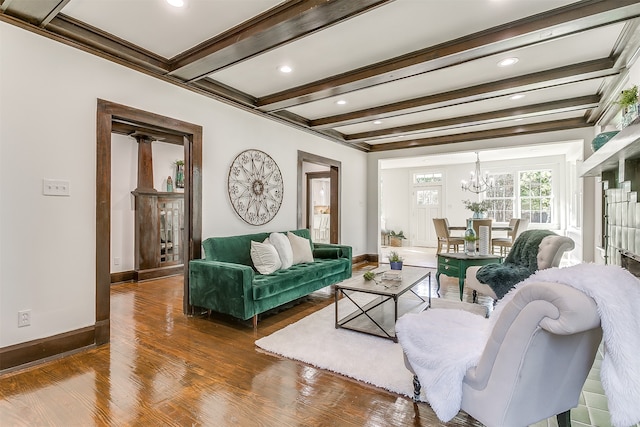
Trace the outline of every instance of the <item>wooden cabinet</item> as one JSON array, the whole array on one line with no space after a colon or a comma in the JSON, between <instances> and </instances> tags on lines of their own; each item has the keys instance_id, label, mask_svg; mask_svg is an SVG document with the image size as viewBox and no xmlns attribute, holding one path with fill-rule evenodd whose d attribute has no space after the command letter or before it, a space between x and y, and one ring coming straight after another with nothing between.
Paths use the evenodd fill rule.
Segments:
<instances>
[{"instance_id":1,"label":"wooden cabinet","mask_svg":"<svg viewBox=\"0 0 640 427\"><path fill-rule=\"evenodd\" d=\"M183 247L182 243L183 239L184 220L183 213L183 197L162 196L158 197L157 208L157 214L159 217L159 236L160 240L159 265L164 266L183 263Z\"/></svg>"},{"instance_id":2,"label":"wooden cabinet","mask_svg":"<svg viewBox=\"0 0 640 427\"><path fill-rule=\"evenodd\" d=\"M150 191L134 191L135 203L135 280L145 280L182 273L184 250L184 193L169 193Z\"/></svg>"}]
</instances>

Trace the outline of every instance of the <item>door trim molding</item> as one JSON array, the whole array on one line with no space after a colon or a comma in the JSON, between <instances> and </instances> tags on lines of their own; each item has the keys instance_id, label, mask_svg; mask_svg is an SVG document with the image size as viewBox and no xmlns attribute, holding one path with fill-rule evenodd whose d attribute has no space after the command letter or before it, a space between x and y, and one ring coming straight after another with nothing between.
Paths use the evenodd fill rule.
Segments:
<instances>
[{"instance_id":1,"label":"door trim molding","mask_svg":"<svg viewBox=\"0 0 640 427\"><path fill-rule=\"evenodd\" d=\"M96 137L97 151L96 210L96 324L106 325L101 334L96 334L96 345L109 343L110 303L110 286L111 282L110 265L111 199L111 132L127 134L136 129L163 135L167 142L172 142L184 146L185 172L184 210L185 248L184 264L187 265L191 259L199 259L201 255L202 213L202 127L198 125L104 100L97 99L97 133ZM183 312L188 315L192 310L189 301L189 285L188 268L184 268Z\"/></svg>"},{"instance_id":2,"label":"door trim molding","mask_svg":"<svg viewBox=\"0 0 640 427\"><path fill-rule=\"evenodd\" d=\"M303 166L305 162L317 164L330 167L331 181L330 194L331 194L330 233L330 241L337 243L341 243L341 223L340 219L341 205L341 162L336 160L298 150L297 173L297 228L305 228L306 220L303 216L305 199L303 199L303 188L306 184L306 180L304 179Z\"/></svg>"}]
</instances>

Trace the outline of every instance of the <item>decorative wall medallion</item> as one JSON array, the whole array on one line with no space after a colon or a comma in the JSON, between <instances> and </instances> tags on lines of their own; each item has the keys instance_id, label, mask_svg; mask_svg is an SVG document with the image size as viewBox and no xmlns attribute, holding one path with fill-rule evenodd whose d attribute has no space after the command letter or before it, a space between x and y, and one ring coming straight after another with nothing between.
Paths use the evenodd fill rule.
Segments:
<instances>
[{"instance_id":1,"label":"decorative wall medallion","mask_svg":"<svg viewBox=\"0 0 640 427\"><path fill-rule=\"evenodd\" d=\"M242 152L237 156L230 167L228 179L228 191L231 203L237 214L246 222L253 225L260 225L268 223L278 212L283 199L283 182L280 170L275 161L267 154L259 150L250 149Z\"/></svg>"}]
</instances>

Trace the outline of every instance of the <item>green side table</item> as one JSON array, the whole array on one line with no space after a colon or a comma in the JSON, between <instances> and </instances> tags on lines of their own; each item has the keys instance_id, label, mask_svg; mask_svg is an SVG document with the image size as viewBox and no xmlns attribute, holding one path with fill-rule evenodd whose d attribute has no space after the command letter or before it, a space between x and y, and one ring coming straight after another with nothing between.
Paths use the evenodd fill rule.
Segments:
<instances>
[{"instance_id":1,"label":"green side table","mask_svg":"<svg viewBox=\"0 0 640 427\"><path fill-rule=\"evenodd\" d=\"M463 298L464 283L467 268L471 266L481 266L496 263L501 263L503 258L499 255L477 255L471 256L464 253L441 253L437 255L438 259L438 264L436 276L437 288L438 296L440 288L440 275L444 274L451 277L458 277L459 282L460 300Z\"/></svg>"}]
</instances>

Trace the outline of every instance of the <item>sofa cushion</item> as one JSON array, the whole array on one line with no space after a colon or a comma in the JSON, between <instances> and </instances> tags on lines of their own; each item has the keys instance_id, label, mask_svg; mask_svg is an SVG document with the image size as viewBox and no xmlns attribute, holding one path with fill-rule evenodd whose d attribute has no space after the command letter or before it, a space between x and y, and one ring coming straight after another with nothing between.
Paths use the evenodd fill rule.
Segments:
<instances>
[{"instance_id":1,"label":"sofa cushion","mask_svg":"<svg viewBox=\"0 0 640 427\"><path fill-rule=\"evenodd\" d=\"M288 269L275 271L274 273L267 275L255 275L253 283L253 294L254 300L259 300L271 297L295 288L304 288L305 284L318 281L322 281L330 278L334 275L339 274L351 268L349 259L341 258L339 259L316 259L314 263L307 263L295 264ZM333 283L329 280L328 284Z\"/></svg>"},{"instance_id":2,"label":"sofa cushion","mask_svg":"<svg viewBox=\"0 0 640 427\"><path fill-rule=\"evenodd\" d=\"M269 233L254 233L256 234L222 237L214 237L208 238L202 243L205 253L206 260L211 261L217 261L241 264L253 267L253 264L250 253L251 247L251 241L262 242L269 236Z\"/></svg>"},{"instance_id":3,"label":"sofa cushion","mask_svg":"<svg viewBox=\"0 0 640 427\"><path fill-rule=\"evenodd\" d=\"M321 248L315 248L313 251L313 257L316 258L328 259L332 258L335 259L340 258L340 254L341 252L339 248L319 247Z\"/></svg>"},{"instance_id":4,"label":"sofa cushion","mask_svg":"<svg viewBox=\"0 0 640 427\"><path fill-rule=\"evenodd\" d=\"M264 275L267 275L272 273L280 268L282 264L276 248L267 240L263 243L251 241L251 248L250 252L253 263L257 271Z\"/></svg>"},{"instance_id":5,"label":"sofa cushion","mask_svg":"<svg viewBox=\"0 0 640 427\"><path fill-rule=\"evenodd\" d=\"M269 242L274 246L277 251L280 258L282 264L281 269L287 269L293 265L293 251L289 239L284 234L277 232L270 233Z\"/></svg>"},{"instance_id":6,"label":"sofa cushion","mask_svg":"<svg viewBox=\"0 0 640 427\"><path fill-rule=\"evenodd\" d=\"M288 231L287 236L291 244L293 255L293 264L308 263L314 262L313 256L311 248L310 241L306 239Z\"/></svg>"}]
</instances>

